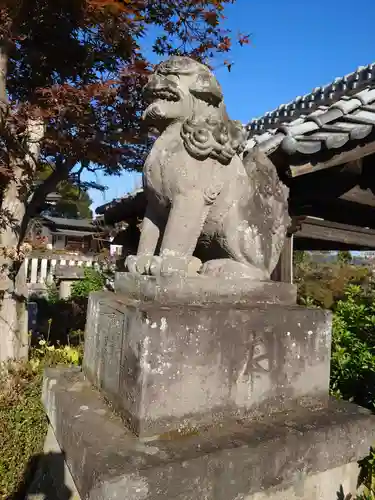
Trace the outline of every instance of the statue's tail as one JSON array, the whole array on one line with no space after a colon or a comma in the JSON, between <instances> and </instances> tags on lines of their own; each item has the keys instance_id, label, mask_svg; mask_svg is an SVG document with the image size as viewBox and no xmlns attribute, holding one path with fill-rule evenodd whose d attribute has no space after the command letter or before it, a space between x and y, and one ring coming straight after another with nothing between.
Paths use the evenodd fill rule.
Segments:
<instances>
[{"instance_id":1,"label":"statue's tail","mask_svg":"<svg viewBox=\"0 0 375 500\"><path fill-rule=\"evenodd\" d=\"M290 218L288 212L288 205L289 189L280 180L275 167L271 161L265 154L254 148L247 155L243 161L245 169L249 177L253 190L253 199L254 211L251 217L251 225L255 226L260 237L258 239L260 248L258 249L257 253L262 261L262 266L270 275L276 266L283 248L287 230L290 223Z\"/></svg>"}]
</instances>

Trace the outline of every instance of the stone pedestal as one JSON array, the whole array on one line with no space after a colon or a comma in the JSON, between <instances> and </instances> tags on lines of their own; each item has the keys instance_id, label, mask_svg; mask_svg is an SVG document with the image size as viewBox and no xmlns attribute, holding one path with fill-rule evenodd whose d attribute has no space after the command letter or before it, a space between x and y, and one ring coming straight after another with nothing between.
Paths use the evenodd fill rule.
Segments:
<instances>
[{"instance_id":1,"label":"stone pedestal","mask_svg":"<svg viewBox=\"0 0 375 500\"><path fill-rule=\"evenodd\" d=\"M327 312L317 309L308 310L294 306L255 304L247 306L240 304L205 303L193 306L163 305L130 299L123 295L106 292L91 293L88 314L90 321L85 336L84 372L93 384L97 386L138 436L155 435L184 427L191 428L229 418L242 418L288 409L297 405L310 405L328 396L330 347L330 317Z\"/></svg>"},{"instance_id":2,"label":"stone pedestal","mask_svg":"<svg viewBox=\"0 0 375 500\"><path fill-rule=\"evenodd\" d=\"M364 409L328 399L331 315L323 310L302 308L294 305L295 289L292 285L205 279L151 278L117 275L115 285L118 293L98 292L90 295L85 338L84 370L49 370L45 377L43 397L52 428L62 449L81 497L92 500L123 498L129 500L175 499L180 500L222 500L305 499L333 500L342 487L346 494L355 490L358 468L356 461L367 453L375 435L375 418Z\"/></svg>"},{"instance_id":3,"label":"stone pedestal","mask_svg":"<svg viewBox=\"0 0 375 500\"><path fill-rule=\"evenodd\" d=\"M112 411L100 395L78 370L50 369L45 374L43 400L52 426L82 499L89 500L275 500L329 500L344 499L350 493L355 493L358 474L357 460L366 455L375 438L374 418L370 412L351 404L332 400L323 405L307 408L302 407L261 418L240 420L210 425L188 432L176 432L150 438L137 438Z\"/></svg>"}]
</instances>

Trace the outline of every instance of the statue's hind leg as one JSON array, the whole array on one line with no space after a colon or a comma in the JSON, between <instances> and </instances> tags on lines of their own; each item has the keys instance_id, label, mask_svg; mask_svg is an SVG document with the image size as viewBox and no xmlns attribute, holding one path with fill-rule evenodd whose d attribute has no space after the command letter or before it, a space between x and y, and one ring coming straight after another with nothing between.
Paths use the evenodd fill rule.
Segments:
<instances>
[{"instance_id":1,"label":"statue's hind leg","mask_svg":"<svg viewBox=\"0 0 375 500\"><path fill-rule=\"evenodd\" d=\"M208 276L230 278L244 278L259 281L269 280L269 276L266 272L250 264L246 264L230 259L217 259L208 261L202 266L201 274Z\"/></svg>"},{"instance_id":2,"label":"statue's hind leg","mask_svg":"<svg viewBox=\"0 0 375 500\"><path fill-rule=\"evenodd\" d=\"M222 234L217 236L220 240L221 245L227 254L228 258L219 259L207 261L202 268L202 274L214 276L221 276L239 278L245 278L257 280L265 280L269 279L269 273L264 269L261 251L261 241L255 226L251 227L246 220L241 220L237 210L231 210L225 219L222 228Z\"/></svg>"}]
</instances>

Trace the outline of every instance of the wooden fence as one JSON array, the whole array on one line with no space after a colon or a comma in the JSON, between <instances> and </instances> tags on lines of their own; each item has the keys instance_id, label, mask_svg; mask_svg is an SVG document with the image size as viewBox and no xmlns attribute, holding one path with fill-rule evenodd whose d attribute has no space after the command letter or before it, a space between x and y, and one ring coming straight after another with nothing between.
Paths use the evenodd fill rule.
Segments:
<instances>
[{"instance_id":1,"label":"wooden fence","mask_svg":"<svg viewBox=\"0 0 375 500\"><path fill-rule=\"evenodd\" d=\"M97 258L95 257L68 255L60 254L62 255L40 256L31 256L25 260L25 268L27 283L30 284L42 284L52 282L56 265L67 266L84 266L89 267L93 266L98 267Z\"/></svg>"}]
</instances>

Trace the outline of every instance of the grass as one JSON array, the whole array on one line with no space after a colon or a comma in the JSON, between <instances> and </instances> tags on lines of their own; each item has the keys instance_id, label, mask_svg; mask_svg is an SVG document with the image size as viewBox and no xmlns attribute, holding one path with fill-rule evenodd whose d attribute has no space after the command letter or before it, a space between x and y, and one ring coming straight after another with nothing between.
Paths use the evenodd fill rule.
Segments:
<instances>
[{"instance_id":1,"label":"grass","mask_svg":"<svg viewBox=\"0 0 375 500\"><path fill-rule=\"evenodd\" d=\"M26 474L28 464L32 457L42 451L47 428L47 419L41 401L41 385L42 375L41 370L34 371L29 363L9 365L9 376L3 376L0 387L0 499L8 499L19 489L21 484L28 481Z\"/></svg>"},{"instance_id":2,"label":"grass","mask_svg":"<svg viewBox=\"0 0 375 500\"><path fill-rule=\"evenodd\" d=\"M82 358L82 345L61 347L51 345L44 340L40 340L38 346L32 349L29 362L10 363L0 380L0 500L15 500L23 497L22 490L30 482L33 471L28 468L32 459L42 452L48 425L47 418L41 400L41 390L43 374L43 369L47 366L54 366L58 364L71 365L80 365Z\"/></svg>"}]
</instances>

